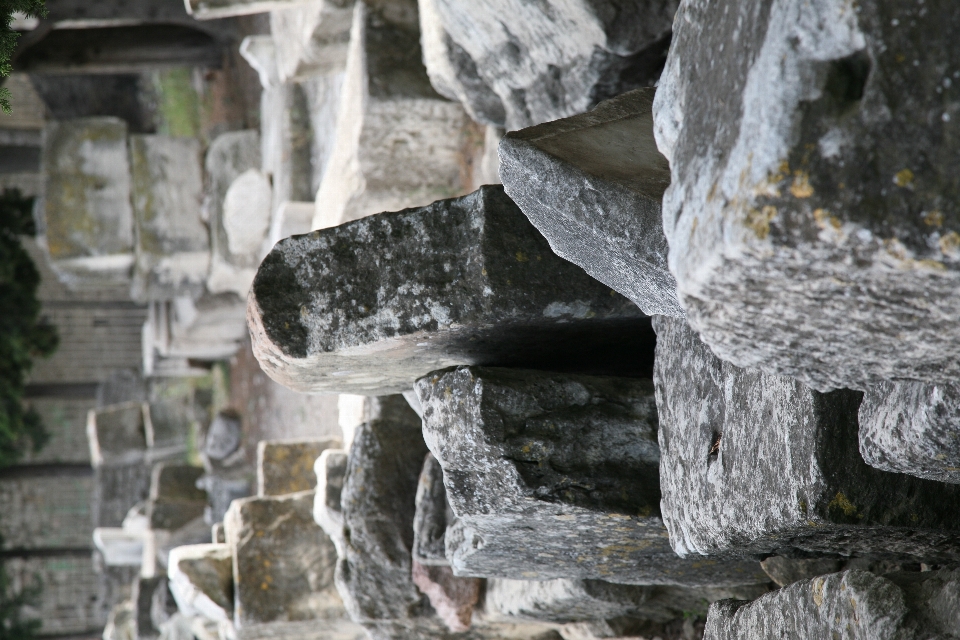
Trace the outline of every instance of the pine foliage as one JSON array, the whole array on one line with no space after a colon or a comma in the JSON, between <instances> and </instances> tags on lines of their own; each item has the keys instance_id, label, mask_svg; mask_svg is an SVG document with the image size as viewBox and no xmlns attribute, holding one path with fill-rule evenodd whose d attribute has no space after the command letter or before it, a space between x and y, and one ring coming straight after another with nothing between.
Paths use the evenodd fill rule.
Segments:
<instances>
[{"instance_id":1,"label":"pine foliage","mask_svg":"<svg viewBox=\"0 0 960 640\"><path fill-rule=\"evenodd\" d=\"M47 14L43 0L0 0L0 82L12 72L11 59L14 53L19 36L19 34L11 28L13 13L21 13L31 17L41 18ZM9 90L0 85L0 110L7 114L11 111Z\"/></svg>"}]
</instances>

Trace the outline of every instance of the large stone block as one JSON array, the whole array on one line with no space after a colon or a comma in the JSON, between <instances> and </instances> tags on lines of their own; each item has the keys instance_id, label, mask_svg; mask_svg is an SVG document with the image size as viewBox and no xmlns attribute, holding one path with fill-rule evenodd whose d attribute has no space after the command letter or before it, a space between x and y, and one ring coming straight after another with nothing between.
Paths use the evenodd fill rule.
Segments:
<instances>
[{"instance_id":1,"label":"large stone block","mask_svg":"<svg viewBox=\"0 0 960 640\"><path fill-rule=\"evenodd\" d=\"M60 276L70 281L127 282L134 259L134 218L131 203L131 175L127 144L127 124L118 118L102 117L50 122L45 130L43 153L44 194L42 209L42 230L53 266Z\"/></svg>"},{"instance_id":2,"label":"large stone block","mask_svg":"<svg viewBox=\"0 0 960 640\"><path fill-rule=\"evenodd\" d=\"M346 64L353 13L353 2L341 0L320 0L285 9L272 11L270 15L270 28L275 47L276 62L279 81L286 82L305 79L313 74L338 72L343 70Z\"/></svg>"},{"instance_id":3,"label":"large stone block","mask_svg":"<svg viewBox=\"0 0 960 640\"><path fill-rule=\"evenodd\" d=\"M475 128L461 106L438 95L431 86L422 61L419 33L416 29L386 19L384 15L390 3L380 9L358 1L355 6L337 124L336 140L329 163L317 193L313 228L326 228L376 213L426 205L436 200L464 194L470 190L471 180L464 150Z\"/></svg>"},{"instance_id":4,"label":"large stone block","mask_svg":"<svg viewBox=\"0 0 960 640\"><path fill-rule=\"evenodd\" d=\"M199 20L206 20L262 13L294 7L310 2L312 0L186 0L185 5L187 13Z\"/></svg>"},{"instance_id":5,"label":"large stone block","mask_svg":"<svg viewBox=\"0 0 960 640\"><path fill-rule=\"evenodd\" d=\"M681 560L672 552L661 517L657 420L653 383L648 379L594 377L508 369L461 367L434 373L417 381L415 388L422 405L424 438L441 465L448 499L458 519L446 531L446 555L457 575L522 579L595 578L630 584L728 585L766 582L758 562L722 562Z\"/></svg>"},{"instance_id":6,"label":"large stone block","mask_svg":"<svg viewBox=\"0 0 960 640\"><path fill-rule=\"evenodd\" d=\"M653 323L658 332L655 378L660 424L662 512L674 549L682 555L767 554L789 555L798 551L818 554L910 556L930 561L960 558L960 487L877 470L864 463L858 450L857 413L862 394L850 390L819 393L794 380L734 366L715 357L683 320L658 317Z\"/></svg>"},{"instance_id":7,"label":"large stone block","mask_svg":"<svg viewBox=\"0 0 960 640\"><path fill-rule=\"evenodd\" d=\"M86 427L91 459L93 466L119 466L141 462L146 459L148 443L144 417L144 403L134 401L109 406L102 409L89 411Z\"/></svg>"},{"instance_id":8,"label":"large stone block","mask_svg":"<svg viewBox=\"0 0 960 640\"><path fill-rule=\"evenodd\" d=\"M667 242L662 230L661 199L670 179L668 163L655 147L652 114L653 89L639 89L602 103L591 112L506 134L500 144L500 174L506 192L550 243L556 254L583 268L587 273L634 301L646 314L684 316L676 296L676 282L667 267Z\"/></svg>"},{"instance_id":9,"label":"large stone block","mask_svg":"<svg viewBox=\"0 0 960 640\"><path fill-rule=\"evenodd\" d=\"M722 3L684 0L675 23L677 29L654 105L658 145L671 164L672 182L664 197L664 227L670 246L669 261L688 320L718 356L740 366L793 377L816 389L865 388L884 379L949 380L960 374L960 342L955 319L960 313L960 181L956 170L959 85L947 70L960 65L960 51L951 45L960 17L953 3L920 6L907 0L887 0L855 8L843 0L809 3L802 0Z\"/></svg>"},{"instance_id":10,"label":"large stone block","mask_svg":"<svg viewBox=\"0 0 960 640\"><path fill-rule=\"evenodd\" d=\"M317 480L314 470L314 463L326 449L338 449L341 445L340 439L325 439L260 441L257 446L257 480L259 496L273 496L313 490L317 488Z\"/></svg>"},{"instance_id":11,"label":"large stone block","mask_svg":"<svg viewBox=\"0 0 960 640\"><path fill-rule=\"evenodd\" d=\"M234 597L234 589L231 548L225 544L198 544L178 547L170 552L167 575L170 589L182 614L189 616L200 616L216 622L229 622L233 619Z\"/></svg>"},{"instance_id":12,"label":"large stone block","mask_svg":"<svg viewBox=\"0 0 960 640\"><path fill-rule=\"evenodd\" d=\"M203 180L199 140L155 135L139 135L130 137L133 201L136 236L133 296L142 300L200 294L211 262L209 234L202 218Z\"/></svg>"},{"instance_id":13,"label":"large stone block","mask_svg":"<svg viewBox=\"0 0 960 640\"><path fill-rule=\"evenodd\" d=\"M265 372L280 383L299 391L332 391L369 394L409 390L415 379L441 367L464 363L526 366L558 370L650 375L653 337L648 318L633 304L553 254L545 240L499 187L485 187L466 197L438 202L428 207L375 216L280 242L262 263L249 299L248 315L254 351Z\"/></svg>"},{"instance_id":14,"label":"large stone block","mask_svg":"<svg viewBox=\"0 0 960 640\"><path fill-rule=\"evenodd\" d=\"M960 626L960 608L957 597L960 592L960 577L954 572L897 573L882 577L865 571L846 571L802 581L763 596L752 602L724 601L711 605L704 635L705 640L758 640L775 637L791 640L838 637L877 640L909 640L934 637L952 638Z\"/></svg>"},{"instance_id":15,"label":"large stone block","mask_svg":"<svg viewBox=\"0 0 960 640\"><path fill-rule=\"evenodd\" d=\"M646 0L627 3L605 0L599 2L575 1L558 4L534 4L518 0L499 0L472 4L446 0L420 0L420 18L424 39L425 61L432 82L439 92L462 103L477 121L513 130L581 113L603 100L634 88L652 85L658 78L670 40L671 24L678 3L674 0Z\"/></svg>"},{"instance_id":16,"label":"large stone block","mask_svg":"<svg viewBox=\"0 0 960 640\"><path fill-rule=\"evenodd\" d=\"M313 215L313 199L316 193L313 136L311 125L311 107L304 86L290 83L266 88L261 95L261 143L263 172L268 175L272 186L269 222L271 227L275 224L280 206L287 201L311 201L310 222ZM305 233L311 228L308 222Z\"/></svg>"},{"instance_id":17,"label":"large stone block","mask_svg":"<svg viewBox=\"0 0 960 640\"><path fill-rule=\"evenodd\" d=\"M254 631L261 625L279 623L299 623L311 621L318 626L341 624L344 616L343 605L334 586L336 551L329 537L314 522L311 514L315 492L306 491L282 496L245 498L233 502L224 520L227 543L233 550L233 571L235 594L235 625L239 631L249 627Z\"/></svg>"},{"instance_id":18,"label":"large stone block","mask_svg":"<svg viewBox=\"0 0 960 640\"><path fill-rule=\"evenodd\" d=\"M197 482L202 474L204 468L172 463L158 463L153 467L147 513L151 529L173 531L179 529L191 521L202 516L207 505L207 493L197 487Z\"/></svg>"},{"instance_id":19,"label":"large stone block","mask_svg":"<svg viewBox=\"0 0 960 640\"><path fill-rule=\"evenodd\" d=\"M867 390L859 410L860 438L860 452L867 463L882 470L908 474L936 481L960 484L960 385L953 383L926 384L919 382L883 382Z\"/></svg>"}]
</instances>

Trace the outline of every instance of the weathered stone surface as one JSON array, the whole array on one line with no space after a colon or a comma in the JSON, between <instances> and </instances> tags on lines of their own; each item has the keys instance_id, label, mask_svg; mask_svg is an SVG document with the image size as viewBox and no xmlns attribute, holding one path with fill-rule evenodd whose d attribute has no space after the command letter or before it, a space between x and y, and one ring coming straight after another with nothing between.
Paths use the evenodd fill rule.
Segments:
<instances>
[{"instance_id":1,"label":"weathered stone surface","mask_svg":"<svg viewBox=\"0 0 960 640\"><path fill-rule=\"evenodd\" d=\"M715 3L691 0L683 2L675 22L677 29L654 105L658 145L671 164L672 182L664 197L664 227L670 246L669 261L688 320L717 355L737 365L793 377L816 389L867 388L883 379L948 380L960 373L960 342L954 320L960 313L960 180L956 171L959 84L946 72L960 64L960 52L949 44L960 23L960 13L953 4L931 6L896 0L855 8L843 0Z\"/></svg>"},{"instance_id":2,"label":"weathered stone surface","mask_svg":"<svg viewBox=\"0 0 960 640\"><path fill-rule=\"evenodd\" d=\"M446 496L446 490L443 483L443 472L439 462L432 454L428 454L424 462L419 479L416 496L416 507L413 528L413 559L420 564L428 566L448 565L445 552L445 536L448 525L453 523L455 517Z\"/></svg>"},{"instance_id":3,"label":"weathered stone surface","mask_svg":"<svg viewBox=\"0 0 960 640\"><path fill-rule=\"evenodd\" d=\"M353 13L353 2L348 0L317 0L286 9L272 11L270 15L270 30L274 42L278 76L281 82L301 80L315 74L342 71L346 64Z\"/></svg>"},{"instance_id":4,"label":"weathered stone surface","mask_svg":"<svg viewBox=\"0 0 960 640\"><path fill-rule=\"evenodd\" d=\"M43 153L44 192L42 230L53 266L64 279L127 281L133 262L134 236L134 219L131 204L131 178L127 144L127 125L115 117L80 119L49 123L45 131Z\"/></svg>"},{"instance_id":5,"label":"weathered stone surface","mask_svg":"<svg viewBox=\"0 0 960 640\"><path fill-rule=\"evenodd\" d=\"M830 573L834 573L841 569L842 562L837 558L827 558L797 559L780 556L772 556L761 561L761 566L774 583L781 587L803 580Z\"/></svg>"},{"instance_id":6,"label":"weathered stone surface","mask_svg":"<svg viewBox=\"0 0 960 640\"><path fill-rule=\"evenodd\" d=\"M148 375L183 375L169 369L168 364L180 360L188 367L187 359L213 360L230 358L236 351L247 333L244 320L245 302L235 293L207 294L195 300L187 297L152 302L143 333L145 360L144 368Z\"/></svg>"},{"instance_id":7,"label":"weathered stone surface","mask_svg":"<svg viewBox=\"0 0 960 640\"><path fill-rule=\"evenodd\" d=\"M257 479L259 496L275 496L313 490L317 487L317 480L314 470L314 464L323 451L329 449L338 449L342 444L339 439L323 439L259 441L257 448Z\"/></svg>"},{"instance_id":8,"label":"weathered stone surface","mask_svg":"<svg viewBox=\"0 0 960 640\"><path fill-rule=\"evenodd\" d=\"M198 20L214 19L268 12L298 6L311 0L186 0L185 4L187 12Z\"/></svg>"},{"instance_id":9,"label":"weathered stone surface","mask_svg":"<svg viewBox=\"0 0 960 640\"><path fill-rule=\"evenodd\" d=\"M314 183L313 133L311 129L311 107L305 89L298 84L282 84L262 91L261 100L261 131L262 171L269 177L271 188L270 216L265 217L271 227L276 223L277 212L283 202L313 200L317 187ZM270 248L260 242L263 252ZM306 230L310 230L309 223Z\"/></svg>"},{"instance_id":10,"label":"weathered stone surface","mask_svg":"<svg viewBox=\"0 0 960 640\"><path fill-rule=\"evenodd\" d=\"M658 334L655 376L660 425L662 511L673 548L682 555L767 554L789 555L797 550L818 554L881 554L914 556L921 559L960 558L960 487L880 471L865 464L858 451L857 412L862 394L847 390L821 394L794 380L738 367L717 359L683 320L659 317L653 321Z\"/></svg>"},{"instance_id":11,"label":"weathered stone surface","mask_svg":"<svg viewBox=\"0 0 960 640\"><path fill-rule=\"evenodd\" d=\"M868 389L859 410L860 438L860 452L867 463L882 470L907 474L936 481L960 484L960 384L953 382L930 384L915 382L883 382Z\"/></svg>"},{"instance_id":12,"label":"weathered stone surface","mask_svg":"<svg viewBox=\"0 0 960 640\"><path fill-rule=\"evenodd\" d=\"M316 493L313 512L314 520L330 536L338 550L338 556L343 554L344 536L341 498L343 483L346 473L348 458L348 451L341 449L327 449L320 454L315 463L314 468L317 479Z\"/></svg>"},{"instance_id":13,"label":"weathered stone surface","mask_svg":"<svg viewBox=\"0 0 960 640\"><path fill-rule=\"evenodd\" d=\"M458 520L446 532L446 555L457 575L527 579L572 578L600 578L630 584L724 585L766 582L757 562L697 562L679 559L670 548L666 529L659 515L660 492L656 410L653 383L648 379L609 378L508 369L462 367L434 373L417 381L415 388L424 410L423 429L425 440L442 467L447 497Z\"/></svg>"},{"instance_id":14,"label":"weathered stone surface","mask_svg":"<svg viewBox=\"0 0 960 640\"><path fill-rule=\"evenodd\" d=\"M358 1L355 6L337 124L336 140L327 169L317 192L313 229L326 228L376 213L426 205L436 200L464 194L472 184L462 155L465 139L475 128L462 107L439 96L432 88L423 65L418 30L384 19L385 10Z\"/></svg>"},{"instance_id":15,"label":"weathered stone surface","mask_svg":"<svg viewBox=\"0 0 960 640\"><path fill-rule=\"evenodd\" d=\"M310 233L315 204L311 202L284 201L280 205L271 221L271 226L268 236L268 243L271 248L282 239L295 235Z\"/></svg>"},{"instance_id":16,"label":"weathered stone surface","mask_svg":"<svg viewBox=\"0 0 960 640\"><path fill-rule=\"evenodd\" d=\"M202 220L203 178L199 140L155 135L130 136L133 206L136 235L133 297L141 300L200 294L209 269L210 257L210 244L208 231Z\"/></svg>"},{"instance_id":17,"label":"weathered stone surface","mask_svg":"<svg viewBox=\"0 0 960 640\"><path fill-rule=\"evenodd\" d=\"M230 546L223 544L198 544L178 547L171 551L168 563L168 573L169 587L182 614L189 616L201 616L214 621L230 621L233 616L234 597L233 568Z\"/></svg>"},{"instance_id":18,"label":"weathered stone surface","mask_svg":"<svg viewBox=\"0 0 960 640\"><path fill-rule=\"evenodd\" d=\"M277 87L280 83L276 59L276 49L272 35L248 35L240 42L239 53L258 74L262 89L267 90Z\"/></svg>"},{"instance_id":19,"label":"weathered stone surface","mask_svg":"<svg viewBox=\"0 0 960 640\"><path fill-rule=\"evenodd\" d=\"M639 89L600 104L591 112L506 134L500 145L500 174L506 192L550 243L555 254L583 268L587 273L632 300L647 314L684 316L676 296L676 282L667 267L667 241L663 233L661 199L670 180L669 165L655 146L651 108L654 89Z\"/></svg>"},{"instance_id":20,"label":"weathered stone surface","mask_svg":"<svg viewBox=\"0 0 960 640\"><path fill-rule=\"evenodd\" d=\"M283 496L247 498L234 501L224 520L227 542L234 551L235 624L238 629L269 623L317 621L337 621L343 618L343 605L334 587L335 549L329 537L314 522L311 514L315 492L306 491Z\"/></svg>"},{"instance_id":21,"label":"weathered stone surface","mask_svg":"<svg viewBox=\"0 0 960 640\"><path fill-rule=\"evenodd\" d=\"M202 490L197 488L197 481L203 473L203 468L173 463L159 463L153 466L147 514L151 528L172 531L177 530L192 520L203 515L207 502L207 494Z\"/></svg>"},{"instance_id":22,"label":"weathered stone surface","mask_svg":"<svg viewBox=\"0 0 960 640\"><path fill-rule=\"evenodd\" d=\"M710 606L704 640L751 640L771 637L797 639L838 637L877 640L904 640L934 637L953 638L960 627L960 607L958 601L960 578L955 572L933 572L910 574L893 574L883 577L862 571L846 571L799 582L763 596L752 602L723 601Z\"/></svg>"},{"instance_id":23,"label":"weathered stone surface","mask_svg":"<svg viewBox=\"0 0 960 640\"><path fill-rule=\"evenodd\" d=\"M257 131L246 130L223 133L210 144L205 160L205 167L208 177L205 210L209 221L212 254L211 269L207 284L209 290L214 293L232 292L245 296L255 270L256 259L246 255L236 255L232 253L224 217L225 202L228 190L239 176L250 169L259 170L261 165L260 139ZM267 214L269 220L269 207Z\"/></svg>"},{"instance_id":24,"label":"weathered stone surface","mask_svg":"<svg viewBox=\"0 0 960 640\"><path fill-rule=\"evenodd\" d=\"M671 24L678 3L674 0L655 0L624 3L607 0L596 2L577 1L543 5L511 0L466 4L452 0L420 0L420 16L426 64L433 85L443 95L463 103L474 120L512 130L581 113L605 99L637 87L652 85L658 78L670 40Z\"/></svg>"},{"instance_id":25,"label":"weathered stone surface","mask_svg":"<svg viewBox=\"0 0 960 640\"><path fill-rule=\"evenodd\" d=\"M137 631L134 604L128 600L126 600L116 605L110 612L102 636L103 640L137 640Z\"/></svg>"},{"instance_id":26,"label":"weathered stone surface","mask_svg":"<svg viewBox=\"0 0 960 640\"><path fill-rule=\"evenodd\" d=\"M145 421L145 426L151 459L168 459L186 454L191 430L196 419L195 410L188 398L168 398L155 400L147 405L144 413Z\"/></svg>"},{"instance_id":27,"label":"weathered stone surface","mask_svg":"<svg viewBox=\"0 0 960 640\"><path fill-rule=\"evenodd\" d=\"M176 601L169 590L166 575L150 578L139 578L133 583L131 600L135 607L138 640L145 640L159 637L162 632L162 628L177 611Z\"/></svg>"},{"instance_id":28,"label":"weathered stone surface","mask_svg":"<svg viewBox=\"0 0 960 640\"><path fill-rule=\"evenodd\" d=\"M144 405L140 402L127 402L89 411L86 427L92 466L113 466L126 465L143 461L147 451L147 437L144 425Z\"/></svg>"},{"instance_id":29,"label":"weathered stone surface","mask_svg":"<svg viewBox=\"0 0 960 640\"><path fill-rule=\"evenodd\" d=\"M233 180L224 197L222 224L226 235L228 253L235 257L256 259L256 255L260 252L269 228L272 205L272 188L270 178L257 169L249 169Z\"/></svg>"},{"instance_id":30,"label":"weathered stone surface","mask_svg":"<svg viewBox=\"0 0 960 640\"><path fill-rule=\"evenodd\" d=\"M122 528L110 527L96 527L93 532L93 542L95 546L102 554L103 562L106 566L139 566L142 560L143 552L143 540L141 534L128 531Z\"/></svg>"},{"instance_id":31,"label":"weathered stone surface","mask_svg":"<svg viewBox=\"0 0 960 640\"><path fill-rule=\"evenodd\" d=\"M262 263L249 299L248 319L255 353L265 372L281 384L300 391L334 391L369 394L410 390L414 380L430 371L459 363L511 365L601 373L650 374L653 336L648 320L636 306L553 254L545 240L498 187L488 186L464 198L442 201L421 209L379 215L280 242Z\"/></svg>"},{"instance_id":32,"label":"weathered stone surface","mask_svg":"<svg viewBox=\"0 0 960 640\"><path fill-rule=\"evenodd\" d=\"M224 461L233 454L241 447L242 439L242 428L241 417L237 412L228 410L219 412L214 418L208 428L203 447L203 454L212 461Z\"/></svg>"},{"instance_id":33,"label":"weathered stone surface","mask_svg":"<svg viewBox=\"0 0 960 640\"><path fill-rule=\"evenodd\" d=\"M424 566L414 559L412 565L412 575L413 581L420 591L427 596L436 614L448 629L453 632L467 631L470 627L474 609L478 604L483 584L482 579L456 577L448 566Z\"/></svg>"}]
</instances>

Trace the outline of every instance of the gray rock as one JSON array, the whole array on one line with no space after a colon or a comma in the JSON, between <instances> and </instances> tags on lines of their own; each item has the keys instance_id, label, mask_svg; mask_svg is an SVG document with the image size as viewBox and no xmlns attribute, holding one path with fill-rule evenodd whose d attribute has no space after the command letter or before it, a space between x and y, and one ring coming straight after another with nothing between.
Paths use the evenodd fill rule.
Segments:
<instances>
[{"instance_id":1,"label":"gray rock","mask_svg":"<svg viewBox=\"0 0 960 640\"><path fill-rule=\"evenodd\" d=\"M334 571L337 557L335 548L329 537L314 522L311 514L315 492L306 491L282 496L244 498L233 502L224 519L227 543L233 550L233 572L235 584L235 610L234 623L238 630L265 624L313 621L320 625L344 620L343 605L334 586Z\"/></svg>"},{"instance_id":2,"label":"gray rock","mask_svg":"<svg viewBox=\"0 0 960 640\"><path fill-rule=\"evenodd\" d=\"M805 559L801 558L795 559L782 556L772 556L761 561L761 566L774 583L781 587L803 580L839 571L843 565L839 558L815 558Z\"/></svg>"},{"instance_id":3,"label":"gray rock","mask_svg":"<svg viewBox=\"0 0 960 640\"><path fill-rule=\"evenodd\" d=\"M750 640L775 637L789 639L825 638L836 637L876 640L909 640L923 638L954 638L960 623L960 609L957 605L960 582L955 572L931 572L908 575L898 574L883 577L862 571L846 571L799 582L769 594L749 603L730 600L719 602L710 607L704 640Z\"/></svg>"},{"instance_id":4,"label":"gray rock","mask_svg":"<svg viewBox=\"0 0 960 640\"><path fill-rule=\"evenodd\" d=\"M141 300L175 297L181 295L197 295L203 291L203 285L210 266L210 247L209 234L202 220L203 178L199 140L155 135L130 136L132 188L136 234L133 298Z\"/></svg>"},{"instance_id":5,"label":"gray rock","mask_svg":"<svg viewBox=\"0 0 960 640\"><path fill-rule=\"evenodd\" d=\"M122 466L141 462L146 459L147 447L147 438L144 422L144 403L133 401L109 406L89 412L86 425L88 442L91 452L91 459L93 466Z\"/></svg>"},{"instance_id":6,"label":"gray rock","mask_svg":"<svg viewBox=\"0 0 960 640\"><path fill-rule=\"evenodd\" d=\"M417 487L415 516L413 524L413 558L417 563L427 566L443 566L448 564L445 553L445 536L448 524L452 524L455 517L447 500L443 479L443 473L440 464L432 454L428 454L424 462Z\"/></svg>"},{"instance_id":7,"label":"gray rock","mask_svg":"<svg viewBox=\"0 0 960 640\"><path fill-rule=\"evenodd\" d=\"M421 209L383 214L280 242L262 263L249 299L248 316L254 351L264 371L279 383L302 392L333 391L370 394L409 390L416 378L436 369L460 363L511 365L602 373L650 374L653 338L648 319L630 302L586 275L577 267L555 256L546 242L499 187L485 187L463 198L437 202Z\"/></svg>"},{"instance_id":8,"label":"gray rock","mask_svg":"<svg viewBox=\"0 0 960 640\"><path fill-rule=\"evenodd\" d=\"M266 219L272 225L277 211L283 202L292 200L299 201L313 200L317 188L313 184L314 169L313 165L311 120L310 107L305 90L299 84L283 84L263 90L261 97L261 132L262 170L269 177L272 188L269 214Z\"/></svg>"},{"instance_id":9,"label":"gray rock","mask_svg":"<svg viewBox=\"0 0 960 640\"><path fill-rule=\"evenodd\" d=\"M230 506L234 501L251 496L255 489L254 479L242 474L238 477L233 477L233 474L205 473L197 482L197 486L206 492L208 497L208 508L204 513L204 520L211 524L223 520Z\"/></svg>"},{"instance_id":10,"label":"gray rock","mask_svg":"<svg viewBox=\"0 0 960 640\"><path fill-rule=\"evenodd\" d=\"M343 518L341 504L342 490L347 468L348 454L346 450L327 449L317 458L314 468L317 478L317 483L313 514L315 522L324 529L327 534L333 541L338 551L338 556L344 556L344 539Z\"/></svg>"},{"instance_id":11,"label":"gray rock","mask_svg":"<svg viewBox=\"0 0 960 640\"><path fill-rule=\"evenodd\" d=\"M207 431L203 451L204 455L212 460L223 461L240 448L242 437L242 427L240 417L238 413L221 411L212 421Z\"/></svg>"},{"instance_id":12,"label":"gray rock","mask_svg":"<svg viewBox=\"0 0 960 640\"><path fill-rule=\"evenodd\" d=\"M174 531L191 521L203 515L207 504L207 494L197 487L197 482L203 473L203 468L173 463L158 463L153 467L147 513L151 529Z\"/></svg>"},{"instance_id":13,"label":"gray rock","mask_svg":"<svg viewBox=\"0 0 960 640\"><path fill-rule=\"evenodd\" d=\"M339 449L342 444L340 440L335 438L316 439L259 441L257 447L257 479L259 496L283 495L297 492L314 490L317 486L317 479L313 465L325 449Z\"/></svg>"},{"instance_id":14,"label":"gray rock","mask_svg":"<svg viewBox=\"0 0 960 640\"><path fill-rule=\"evenodd\" d=\"M638 89L600 104L591 112L509 133L500 141L500 175L506 192L550 243L556 254L583 268L587 273L632 300L647 314L684 316L676 296L676 282L667 267L667 242L662 230L661 200L670 180L669 165L655 146L651 108L654 89Z\"/></svg>"},{"instance_id":15,"label":"gray rock","mask_svg":"<svg viewBox=\"0 0 960 640\"><path fill-rule=\"evenodd\" d=\"M168 563L168 573L169 587L177 603L178 608L181 613L188 616L201 616L213 621L229 621L233 618L234 599L233 564L230 547L225 544L198 544L178 547L170 552Z\"/></svg>"},{"instance_id":16,"label":"gray rock","mask_svg":"<svg viewBox=\"0 0 960 640\"><path fill-rule=\"evenodd\" d=\"M474 609L478 605L483 587L483 579L456 577L449 566L424 566L414 559L412 566L412 578L414 583L421 592L427 596L432 607L447 629L453 632L464 632L470 628Z\"/></svg>"},{"instance_id":17,"label":"gray rock","mask_svg":"<svg viewBox=\"0 0 960 640\"><path fill-rule=\"evenodd\" d=\"M658 334L655 379L660 422L662 512L674 549L683 556L755 554L793 555L797 550L814 554L911 556L916 559L960 558L960 487L881 471L864 464L858 449L857 412L862 394L850 390L819 393L794 380L738 367L717 359L683 320L659 317L653 322Z\"/></svg>"},{"instance_id":18,"label":"gray rock","mask_svg":"<svg viewBox=\"0 0 960 640\"><path fill-rule=\"evenodd\" d=\"M907 474L936 481L960 484L960 384L952 382L930 384L918 382L883 382L868 389L859 410L860 438L860 452L867 463L882 470Z\"/></svg>"},{"instance_id":19,"label":"gray rock","mask_svg":"<svg viewBox=\"0 0 960 640\"><path fill-rule=\"evenodd\" d=\"M420 15L426 65L432 82L440 93L463 103L474 120L512 130L584 112L602 100L637 87L652 85L658 78L670 40L671 24L678 3L674 0L649 0L626 3L607 0L596 2L579 1L541 5L515 0L504 0L467 4L453 0L420 0Z\"/></svg>"},{"instance_id":20,"label":"gray rock","mask_svg":"<svg viewBox=\"0 0 960 640\"><path fill-rule=\"evenodd\" d=\"M597 578L629 584L727 585L766 582L758 563L746 561L704 562L679 559L672 551L659 512L660 492L657 417L652 381L645 379L609 378L508 369L462 367L433 373L417 381L416 390L424 409L423 436L442 467L447 496L457 519L446 531L446 555L457 575L522 579Z\"/></svg>"},{"instance_id":21,"label":"gray rock","mask_svg":"<svg viewBox=\"0 0 960 640\"><path fill-rule=\"evenodd\" d=\"M156 400L148 404L145 413L145 424L150 450L150 459L170 459L185 455L187 451L192 429L196 421L195 409L188 398L166 398Z\"/></svg>"},{"instance_id":22,"label":"gray rock","mask_svg":"<svg viewBox=\"0 0 960 640\"><path fill-rule=\"evenodd\" d=\"M177 611L177 605L169 590L166 575L149 578L138 578L133 584L131 600L135 607L138 640L146 640L159 637L161 633L161 628Z\"/></svg>"},{"instance_id":23,"label":"gray rock","mask_svg":"<svg viewBox=\"0 0 960 640\"><path fill-rule=\"evenodd\" d=\"M671 164L672 182L665 195L663 217L670 248L669 261L690 324L718 356L739 366L790 376L820 391L844 387L864 390L884 379L948 381L960 374L960 346L955 319L960 313L960 188L955 163L960 85L948 70L960 65L960 51L949 45L960 21L953 5L922 6L907 0L878 1L854 10L846 0L717 3L689 0L681 3L669 56L654 105L658 145Z\"/></svg>"}]
</instances>

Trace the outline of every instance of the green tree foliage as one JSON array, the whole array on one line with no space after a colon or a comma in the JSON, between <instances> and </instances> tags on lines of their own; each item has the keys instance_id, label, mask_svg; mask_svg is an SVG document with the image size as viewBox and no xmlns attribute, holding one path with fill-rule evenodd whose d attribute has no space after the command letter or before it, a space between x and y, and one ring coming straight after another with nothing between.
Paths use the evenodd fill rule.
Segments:
<instances>
[{"instance_id":1,"label":"green tree foliage","mask_svg":"<svg viewBox=\"0 0 960 640\"><path fill-rule=\"evenodd\" d=\"M22 400L27 377L34 358L51 355L59 343L55 328L41 320L37 292L40 282L40 275L29 255L21 244L21 237L35 235L35 227L31 212L33 199L22 197L18 190L9 190L0 195L0 412L0 467L14 463L30 447L35 451L44 445L48 437L37 413L31 408L25 408Z\"/></svg>"},{"instance_id":2,"label":"green tree foliage","mask_svg":"<svg viewBox=\"0 0 960 640\"><path fill-rule=\"evenodd\" d=\"M43 0L0 0L0 79L8 76L11 71L11 59L16 47L19 34L11 28L12 17L14 13L22 13L35 18L45 17L47 12ZM10 113L11 109L9 101L10 97L9 91L0 85L0 111Z\"/></svg>"}]
</instances>

